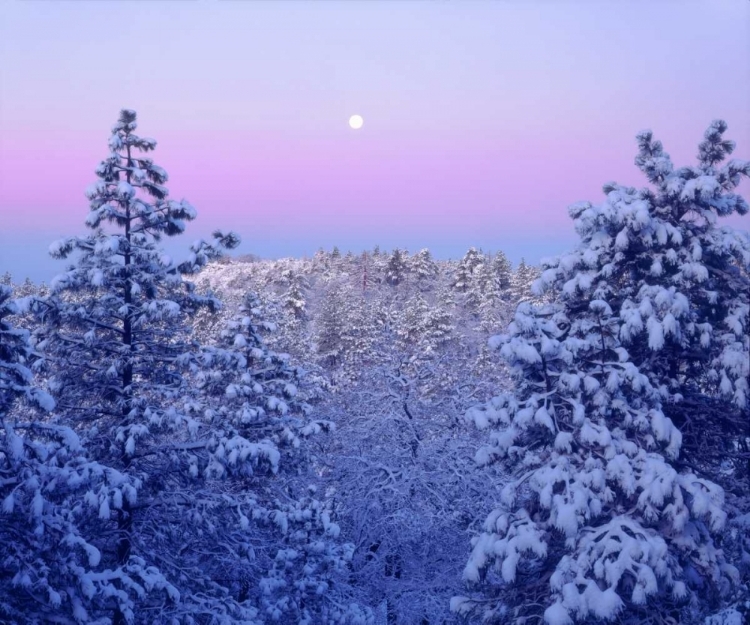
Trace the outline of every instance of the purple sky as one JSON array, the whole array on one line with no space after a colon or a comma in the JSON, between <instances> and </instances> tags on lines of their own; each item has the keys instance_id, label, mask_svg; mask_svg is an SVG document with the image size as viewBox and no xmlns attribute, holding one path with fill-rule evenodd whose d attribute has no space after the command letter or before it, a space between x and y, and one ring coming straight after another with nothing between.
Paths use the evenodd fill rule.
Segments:
<instances>
[{"instance_id":1,"label":"purple sky","mask_svg":"<svg viewBox=\"0 0 750 625\"><path fill-rule=\"evenodd\" d=\"M458 257L471 245L505 250L515 262L522 256L533 262L569 248L576 240L565 207L578 199L601 200L601 184L610 180L641 186L644 181L633 165L636 132L650 126L679 165L690 164L707 123L718 116L730 124L729 136L738 142L737 157L750 158L750 2L746 0L425 1L307 0L84 1L0 0L0 274L7 269L18 279L48 280L63 264L47 258L46 247L55 237L82 232L88 207L83 193L106 149L109 130L122 106L139 112L139 132L159 141L153 159L169 172L172 197L189 199L200 212L188 234L203 235L217 227L236 229L244 239L241 250L271 257L312 254L319 246L358 250L375 246L429 247L440 257ZM356 112L365 118L362 130L350 130L346 120ZM184 250L192 235L177 244ZM734 222L747 229L747 218Z\"/></svg>"}]
</instances>

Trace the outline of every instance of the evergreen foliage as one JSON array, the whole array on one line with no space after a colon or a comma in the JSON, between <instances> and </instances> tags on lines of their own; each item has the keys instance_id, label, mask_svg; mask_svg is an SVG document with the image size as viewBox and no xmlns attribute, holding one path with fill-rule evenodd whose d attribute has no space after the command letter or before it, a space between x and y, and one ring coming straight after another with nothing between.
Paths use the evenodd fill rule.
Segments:
<instances>
[{"instance_id":1,"label":"evergreen foliage","mask_svg":"<svg viewBox=\"0 0 750 625\"><path fill-rule=\"evenodd\" d=\"M688 418L709 435L719 422L727 431L722 451L736 450L747 426L748 282L741 276L750 261L748 235L717 225L717 217L748 211L747 202L733 192L742 175L750 175L750 162L732 161L717 167L735 145L723 139L724 122L713 122L699 148L699 166L676 169L650 132L640 133L637 164L657 190L605 185L606 200L600 207L585 202L569 208L582 242L575 252L546 262L536 295L554 294L557 302L547 305L520 304L507 334L492 340L514 371L516 389L467 414L479 428L492 428L491 443L477 452L478 463L503 462L511 476L498 509L489 515L474 547L464 578L485 587L484 598L454 597L454 611L481 614L486 621L542 619L550 625L613 619L626 623L662 622L668 615L680 622L692 622L740 583L740 571L728 561L719 544L727 519L724 490L708 478L716 475L714 451L686 441L682 433ZM713 410L722 401L720 418Z\"/></svg>"}]
</instances>

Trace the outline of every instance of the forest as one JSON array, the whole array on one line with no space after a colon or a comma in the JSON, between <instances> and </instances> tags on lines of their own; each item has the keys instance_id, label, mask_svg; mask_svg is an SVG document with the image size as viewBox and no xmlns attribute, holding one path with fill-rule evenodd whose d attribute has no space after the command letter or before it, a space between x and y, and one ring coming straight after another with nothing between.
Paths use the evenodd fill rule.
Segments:
<instances>
[{"instance_id":1,"label":"forest","mask_svg":"<svg viewBox=\"0 0 750 625\"><path fill-rule=\"evenodd\" d=\"M167 173L150 158L157 141L137 135L136 112L122 109L86 193L80 233L52 242L48 252L60 261L60 275L43 285L6 273L0 279L0 623L108 624L387 625L508 624L744 625L750 615L750 231L727 224L750 210L737 188L750 174L750 161L736 159L725 121L713 121L699 142L696 163L677 167L650 130L636 136L633 161L645 180L642 189L606 182L600 203L580 202L567 209L579 242L567 254L513 265L502 251L471 248L458 260L435 259L429 249L320 250L310 258L265 259L233 254L244 234L223 230L186 244L184 258L172 259L162 248L166 238L181 237L198 214L190 202L171 200Z\"/></svg>"}]
</instances>

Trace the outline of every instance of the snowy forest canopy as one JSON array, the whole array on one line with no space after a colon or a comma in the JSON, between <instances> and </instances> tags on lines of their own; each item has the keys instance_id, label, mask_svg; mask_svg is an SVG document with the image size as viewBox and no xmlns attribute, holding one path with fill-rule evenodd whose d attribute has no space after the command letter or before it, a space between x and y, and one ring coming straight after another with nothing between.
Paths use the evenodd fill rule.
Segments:
<instances>
[{"instance_id":1,"label":"snowy forest canopy","mask_svg":"<svg viewBox=\"0 0 750 625\"><path fill-rule=\"evenodd\" d=\"M589 623L742 625L750 615L750 233L723 225L722 218L749 212L736 188L750 173L750 162L733 159L724 121L712 122L699 146L697 164L678 169L649 130L638 134L635 164L649 182L642 190L606 183L602 204L582 202L567 209L580 240L575 250L534 267L471 247L459 261L435 260L428 250L319 251L312 259L230 258L240 236L225 230L191 244L180 262L161 249L164 237L178 237L198 214L188 202L170 200L166 172L148 156L157 142L136 135L136 114L124 109L110 135L108 155L96 169L83 233L52 243L49 253L66 261L64 271L47 285L15 284L7 273L0 284L0 623L184 623L428 625L455 623L571 624Z\"/></svg>"}]
</instances>

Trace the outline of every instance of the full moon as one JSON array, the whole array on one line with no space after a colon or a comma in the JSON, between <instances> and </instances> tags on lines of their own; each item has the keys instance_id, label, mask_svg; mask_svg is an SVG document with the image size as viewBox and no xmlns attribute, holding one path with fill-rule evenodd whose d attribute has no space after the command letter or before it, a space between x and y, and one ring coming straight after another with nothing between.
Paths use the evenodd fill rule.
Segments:
<instances>
[{"instance_id":1,"label":"full moon","mask_svg":"<svg viewBox=\"0 0 750 625\"><path fill-rule=\"evenodd\" d=\"M363 123L363 118L359 115L352 115L349 119L349 124L352 129L358 129L362 127Z\"/></svg>"}]
</instances>

